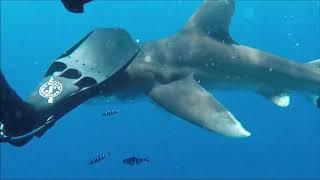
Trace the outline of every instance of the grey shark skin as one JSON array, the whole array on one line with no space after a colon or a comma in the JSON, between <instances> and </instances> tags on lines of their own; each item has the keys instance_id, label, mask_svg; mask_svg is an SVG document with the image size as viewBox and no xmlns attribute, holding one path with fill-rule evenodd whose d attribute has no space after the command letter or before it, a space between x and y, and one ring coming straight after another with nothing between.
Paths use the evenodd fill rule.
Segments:
<instances>
[{"instance_id":1,"label":"grey shark skin","mask_svg":"<svg viewBox=\"0 0 320 180\"><path fill-rule=\"evenodd\" d=\"M140 54L126 70L126 80L119 81L123 89L130 89L136 87L146 94L160 106L173 114L199 126L226 136L235 137L247 137L251 134L242 127L241 123L217 100L204 89L231 88L248 88L261 94L279 106L285 107L289 105L290 99L287 93L291 91L306 93L310 95L316 104L320 94L320 60L306 64L302 64L252 48L237 44L229 35L228 28L234 9L234 2L230 0L216 0L214 1L205 1L192 16L184 28L172 37L145 43L141 48Z\"/></svg>"}]
</instances>

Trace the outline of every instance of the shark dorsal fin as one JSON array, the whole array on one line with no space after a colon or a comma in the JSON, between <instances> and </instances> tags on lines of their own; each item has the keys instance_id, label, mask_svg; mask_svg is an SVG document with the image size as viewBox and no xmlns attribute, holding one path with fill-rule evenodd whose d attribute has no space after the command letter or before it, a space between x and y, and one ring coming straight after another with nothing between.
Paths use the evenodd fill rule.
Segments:
<instances>
[{"instance_id":1,"label":"shark dorsal fin","mask_svg":"<svg viewBox=\"0 0 320 180\"><path fill-rule=\"evenodd\" d=\"M215 39L222 42L229 44L236 44L232 39L229 33L229 26L234 10L234 4L233 0L205 0L204 2L197 10L192 16L183 30L183 32L188 31L196 32L197 33L206 34Z\"/></svg>"}]
</instances>

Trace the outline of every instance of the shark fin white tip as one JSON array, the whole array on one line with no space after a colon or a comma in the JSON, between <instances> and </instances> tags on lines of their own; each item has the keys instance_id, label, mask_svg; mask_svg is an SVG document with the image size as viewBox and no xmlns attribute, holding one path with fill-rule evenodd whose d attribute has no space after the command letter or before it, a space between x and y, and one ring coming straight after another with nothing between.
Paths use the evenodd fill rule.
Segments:
<instances>
[{"instance_id":1,"label":"shark fin white tip","mask_svg":"<svg viewBox=\"0 0 320 180\"><path fill-rule=\"evenodd\" d=\"M251 133L247 131L244 133L244 137L248 137L251 136Z\"/></svg>"},{"instance_id":2,"label":"shark fin white tip","mask_svg":"<svg viewBox=\"0 0 320 180\"><path fill-rule=\"evenodd\" d=\"M232 123L228 122L224 122L219 124L217 127L217 131L221 134L229 137L238 138L245 138L251 136L251 133L245 129L237 119L228 111L225 111L226 114L222 114L222 117L226 115L231 119L228 120L232 120Z\"/></svg>"},{"instance_id":3,"label":"shark fin white tip","mask_svg":"<svg viewBox=\"0 0 320 180\"><path fill-rule=\"evenodd\" d=\"M261 88L259 91L259 93L268 99L276 105L280 107L288 107L290 104L290 96L285 92L280 92L282 93L275 92L272 90Z\"/></svg>"},{"instance_id":4,"label":"shark fin white tip","mask_svg":"<svg viewBox=\"0 0 320 180\"><path fill-rule=\"evenodd\" d=\"M239 138L245 138L251 136L251 133L242 127L240 123L237 123L237 124L230 127L228 127L228 131L226 128L223 134L230 137Z\"/></svg>"},{"instance_id":5,"label":"shark fin white tip","mask_svg":"<svg viewBox=\"0 0 320 180\"><path fill-rule=\"evenodd\" d=\"M243 128L241 129L243 130L240 130L241 134L242 135L238 137L247 137L251 136L251 133Z\"/></svg>"},{"instance_id":6,"label":"shark fin white tip","mask_svg":"<svg viewBox=\"0 0 320 180\"><path fill-rule=\"evenodd\" d=\"M282 95L275 96L270 99L273 101L274 105L275 104L281 107L288 107L290 104L290 97L286 94L280 94Z\"/></svg>"}]
</instances>

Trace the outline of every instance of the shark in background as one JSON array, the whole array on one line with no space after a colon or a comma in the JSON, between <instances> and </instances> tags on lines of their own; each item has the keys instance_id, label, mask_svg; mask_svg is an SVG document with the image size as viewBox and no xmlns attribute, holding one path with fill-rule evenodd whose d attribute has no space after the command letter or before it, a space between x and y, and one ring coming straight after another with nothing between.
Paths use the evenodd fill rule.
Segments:
<instances>
[{"instance_id":1,"label":"shark in background","mask_svg":"<svg viewBox=\"0 0 320 180\"><path fill-rule=\"evenodd\" d=\"M147 42L138 47L130 42L130 36L124 29L113 29L97 28L55 61L49 69L40 85L28 98L25 103L31 106L26 113L21 112L23 119L36 119L29 129L40 127L27 136L9 143L20 146L29 141L31 136L35 135L39 137L60 117L86 100L105 91L106 96L113 96L123 98L141 95L147 95L162 108L175 115L187 121L213 132L230 137L247 137L251 135L222 103L217 100L209 91L217 89L247 89L258 93L265 97L277 106L286 107L290 104L290 92L305 94L316 107L320 108L320 60L314 60L305 64L292 61L254 48L241 45L232 38L229 33L229 28L235 5L233 0L209 0L203 2L180 31L169 37L158 40ZM28 130L15 131L20 119L15 122L3 121L4 126L9 128L13 135L21 135ZM111 41L110 46L106 49L106 43ZM26 114L33 114L32 118L28 118Z\"/></svg>"},{"instance_id":2,"label":"shark in background","mask_svg":"<svg viewBox=\"0 0 320 180\"><path fill-rule=\"evenodd\" d=\"M258 93L265 97L275 104L281 107L287 107L290 103L290 92L306 93L313 104L320 109L320 60L316 60L306 64L295 62L254 48L241 45L232 39L228 29L234 10L234 2L230 0L215 0L213 1L204 1L180 31L173 36L155 41L148 42L142 45L140 53L125 71L128 80L118 81L123 89L131 89L127 85L138 87L160 106L169 112L201 127L226 136L237 137L247 137L251 135L223 104L216 99L208 90L221 89L248 89Z\"/></svg>"}]
</instances>

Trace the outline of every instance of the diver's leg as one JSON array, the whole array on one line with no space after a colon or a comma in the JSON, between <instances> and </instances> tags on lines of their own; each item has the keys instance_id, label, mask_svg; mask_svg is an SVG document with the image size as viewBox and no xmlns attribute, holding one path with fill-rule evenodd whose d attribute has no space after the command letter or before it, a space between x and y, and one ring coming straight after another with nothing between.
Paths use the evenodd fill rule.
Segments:
<instances>
[{"instance_id":1,"label":"diver's leg","mask_svg":"<svg viewBox=\"0 0 320 180\"><path fill-rule=\"evenodd\" d=\"M6 125L5 127L7 131L7 135L14 136L22 134L25 132L30 131L35 123L35 114L30 105L23 101L10 86L7 82L0 69L1 76L0 77L1 106L0 115L0 121L1 123Z\"/></svg>"}]
</instances>

